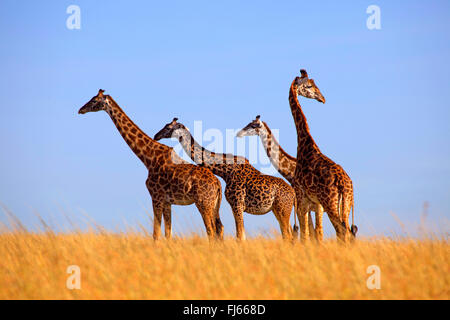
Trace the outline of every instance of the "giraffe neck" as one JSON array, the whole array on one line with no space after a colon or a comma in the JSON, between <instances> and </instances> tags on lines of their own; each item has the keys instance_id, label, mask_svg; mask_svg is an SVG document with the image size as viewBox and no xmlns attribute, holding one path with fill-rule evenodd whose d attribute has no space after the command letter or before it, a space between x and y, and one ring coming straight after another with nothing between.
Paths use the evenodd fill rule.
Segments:
<instances>
[{"instance_id":1,"label":"giraffe neck","mask_svg":"<svg viewBox=\"0 0 450 320\"><path fill-rule=\"evenodd\" d=\"M184 128L182 128L175 131L175 135L185 151L196 164L209 168L213 173L223 178L227 182L229 181L237 165L242 164L249 164L247 158L235 156L231 154L216 153L208 150L199 145L188 130Z\"/></svg>"},{"instance_id":2,"label":"giraffe neck","mask_svg":"<svg viewBox=\"0 0 450 320\"><path fill-rule=\"evenodd\" d=\"M306 118L302 110L299 102L297 96L297 86L294 79L291 85L289 95L289 101L291 110L294 120L296 128L297 134L297 163L307 160L307 156L316 153L321 153L310 133Z\"/></svg>"},{"instance_id":3,"label":"giraffe neck","mask_svg":"<svg viewBox=\"0 0 450 320\"><path fill-rule=\"evenodd\" d=\"M288 154L279 144L275 137L273 136L272 132L267 124L263 121L264 130L260 131L259 135L261 139L263 145L270 160L272 164L283 177L291 183L292 183L294 176L296 166L297 162L297 159Z\"/></svg>"},{"instance_id":4,"label":"giraffe neck","mask_svg":"<svg viewBox=\"0 0 450 320\"><path fill-rule=\"evenodd\" d=\"M150 171L158 171L163 164L174 164L180 161L179 163L185 162L173 152L173 149L159 143L152 139L141 130L125 113L113 99L109 96L107 100L107 104L106 111L110 116L123 138L131 149Z\"/></svg>"}]
</instances>

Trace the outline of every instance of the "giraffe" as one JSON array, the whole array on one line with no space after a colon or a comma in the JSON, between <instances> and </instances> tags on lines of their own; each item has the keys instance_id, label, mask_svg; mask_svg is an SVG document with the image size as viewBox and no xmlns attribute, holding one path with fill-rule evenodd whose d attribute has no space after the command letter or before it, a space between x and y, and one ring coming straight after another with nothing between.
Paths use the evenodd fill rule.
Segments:
<instances>
[{"instance_id":1,"label":"giraffe","mask_svg":"<svg viewBox=\"0 0 450 320\"><path fill-rule=\"evenodd\" d=\"M344 242L355 239L357 228L353 221L353 214L351 228L348 221L350 210L354 210L353 186L350 178L341 166L332 161L321 152L310 133L306 118L299 103L298 96L314 99L325 104L325 99L316 85L313 79L309 79L306 70L300 70L301 77L296 77L291 84L289 92L289 102L297 133L297 163L293 183L297 198L300 227L300 238L305 241L309 235L307 213L310 207L310 202L315 203L317 208L316 215L316 236L321 241L323 237L322 215L325 210L336 232L338 239Z\"/></svg>"},{"instance_id":2,"label":"giraffe","mask_svg":"<svg viewBox=\"0 0 450 320\"><path fill-rule=\"evenodd\" d=\"M263 174L251 165L246 158L229 154L224 154L212 152L200 146L194 139L187 128L181 123L177 122L178 118L174 118L171 122L165 125L153 138L157 141L164 138L177 138L185 151L195 163L208 168L215 174L223 178L226 184L225 196L231 207L234 216L236 228L236 236L238 240L245 240L245 234L243 218L243 213L245 212L256 215L262 215L272 210L279 224L283 239L287 240L292 239L292 234L289 222L291 211L295 201L295 193L293 188L286 183L283 179Z\"/></svg>"},{"instance_id":3,"label":"giraffe","mask_svg":"<svg viewBox=\"0 0 450 320\"><path fill-rule=\"evenodd\" d=\"M214 236L219 239L223 239L223 226L220 219L219 211L222 195L220 180L208 169L193 165L183 160L169 147L155 141L146 135L125 113L113 99L110 95L104 95L104 90L100 89L98 93L79 110L79 114L90 112L104 111L108 113L119 132L132 150L144 164L148 171L146 186L152 199L154 217L153 238L159 240L161 233L161 218L164 218L165 237L170 239L172 234L171 225L171 205L189 205L195 203L203 219L210 241Z\"/></svg>"},{"instance_id":4,"label":"giraffe","mask_svg":"<svg viewBox=\"0 0 450 320\"><path fill-rule=\"evenodd\" d=\"M266 152L272 164L283 177L292 185L294 180L294 176L297 163L297 159L288 154L280 145L266 122L260 120L260 115L258 115L255 120L252 121L237 133L237 137L252 136L259 136ZM311 216L311 211L315 210L315 204L309 201L310 210L308 214L308 224L311 237L317 240L314 227ZM294 233L297 234L298 227L295 222L294 227Z\"/></svg>"}]
</instances>

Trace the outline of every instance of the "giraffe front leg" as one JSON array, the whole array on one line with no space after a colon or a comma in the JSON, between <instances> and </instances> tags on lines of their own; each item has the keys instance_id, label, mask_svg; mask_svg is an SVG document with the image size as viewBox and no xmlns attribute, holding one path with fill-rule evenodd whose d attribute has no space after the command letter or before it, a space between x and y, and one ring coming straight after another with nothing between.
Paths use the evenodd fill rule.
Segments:
<instances>
[{"instance_id":1,"label":"giraffe front leg","mask_svg":"<svg viewBox=\"0 0 450 320\"><path fill-rule=\"evenodd\" d=\"M233 213L235 221L236 229L236 236L238 240L246 240L243 217L244 211L244 206L242 205L236 205L236 206L232 208Z\"/></svg>"},{"instance_id":2,"label":"giraffe front leg","mask_svg":"<svg viewBox=\"0 0 450 320\"><path fill-rule=\"evenodd\" d=\"M309 211L308 214L308 226L311 240L312 239L317 240L317 237L313 222L312 217L311 211ZM317 221L316 219L316 223L317 225ZM317 218L317 213L316 216Z\"/></svg>"},{"instance_id":3,"label":"giraffe front leg","mask_svg":"<svg viewBox=\"0 0 450 320\"><path fill-rule=\"evenodd\" d=\"M301 211L299 216L298 217L300 225L300 239L303 243L304 242L308 241L310 236L309 232L308 223L308 211L304 210L302 211Z\"/></svg>"},{"instance_id":4,"label":"giraffe front leg","mask_svg":"<svg viewBox=\"0 0 450 320\"><path fill-rule=\"evenodd\" d=\"M324 213L323 207L319 204L317 207L315 217L316 221L315 232L315 237L318 243L321 243L323 240L323 211Z\"/></svg>"},{"instance_id":5,"label":"giraffe front leg","mask_svg":"<svg viewBox=\"0 0 450 320\"><path fill-rule=\"evenodd\" d=\"M153 224L153 236L154 240L159 240L161 233L161 220L164 209L164 203L153 200L153 211L154 215Z\"/></svg>"},{"instance_id":6,"label":"giraffe front leg","mask_svg":"<svg viewBox=\"0 0 450 320\"><path fill-rule=\"evenodd\" d=\"M302 193L296 192L298 208L297 209L297 216L299 221L300 227L300 240L303 242L308 241L310 236L309 232L308 219L309 207L305 199L305 197L302 197Z\"/></svg>"},{"instance_id":7,"label":"giraffe front leg","mask_svg":"<svg viewBox=\"0 0 450 320\"><path fill-rule=\"evenodd\" d=\"M238 240L246 240L243 218L243 211L234 213L235 218L236 230L236 236Z\"/></svg>"},{"instance_id":8,"label":"giraffe front leg","mask_svg":"<svg viewBox=\"0 0 450 320\"><path fill-rule=\"evenodd\" d=\"M225 196L229 204L230 204L235 221L236 231L236 236L238 240L246 240L245 234L243 216L245 209L245 201L246 193L242 185L232 184L227 184L225 191Z\"/></svg>"},{"instance_id":9,"label":"giraffe front leg","mask_svg":"<svg viewBox=\"0 0 450 320\"><path fill-rule=\"evenodd\" d=\"M164 207L163 213L165 232L165 238L167 239L171 239L172 235L171 220L171 206L170 204L166 204Z\"/></svg>"}]
</instances>

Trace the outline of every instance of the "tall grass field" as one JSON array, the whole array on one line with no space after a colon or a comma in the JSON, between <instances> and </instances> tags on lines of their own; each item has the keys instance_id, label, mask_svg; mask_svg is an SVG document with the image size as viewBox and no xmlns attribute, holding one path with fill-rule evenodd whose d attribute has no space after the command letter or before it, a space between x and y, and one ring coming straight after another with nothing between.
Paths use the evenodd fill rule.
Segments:
<instances>
[{"instance_id":1,"label":"tall grass field","mask_svg":"<svg viewBox=\"0 0 450 320\"><path fill-rule=\"evenodd\" d=\"M361 238L351 245L341 245L334 239L328 239L322 244L291 242L263 237L255 237L240 243L230 236L222 242L210 242L204 237L194 235L186 237L155 241L148 234L141 232L116 233L104 231L57 233L50 231L34 233L26 230L6 231L0 233L0 299L450 299L450 248L448 239L441 237L417 239L411 238L389 238L385 237ZM70 278L75 274L70 266L78 266L77 281Z\"/></svg>"}]
</instances>

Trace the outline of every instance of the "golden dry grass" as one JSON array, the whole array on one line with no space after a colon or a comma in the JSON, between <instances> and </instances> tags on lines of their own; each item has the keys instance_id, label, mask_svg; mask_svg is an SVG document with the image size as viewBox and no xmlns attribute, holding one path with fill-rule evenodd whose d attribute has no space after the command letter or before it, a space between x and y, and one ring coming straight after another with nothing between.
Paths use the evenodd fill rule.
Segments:
<instances>
[{"instance_id":1,"label":"golden dry grass","mask_svg":"<svg viewBox=\"0 0 450 320\"><path fill-rule=\"evenodd\" d=\"M281 240L257 237L240 244L230 237L221 243L210 243L204 238L195 236L155 242L149 237L140 233L78 232L66 234L20 232L20 231L0 233L0 299L450 299L449 243L447 239L427 239L423 240L378 238L360 239L353 245L343 246L330 239L321 246L286 243ZM67 270L68 265L78 265L81 270L81 290L66 289ZM378 265L381 270L381 290L369 290L365 284L369 275L366 271L369 265Z\"/></svg>"}]
</instances>

